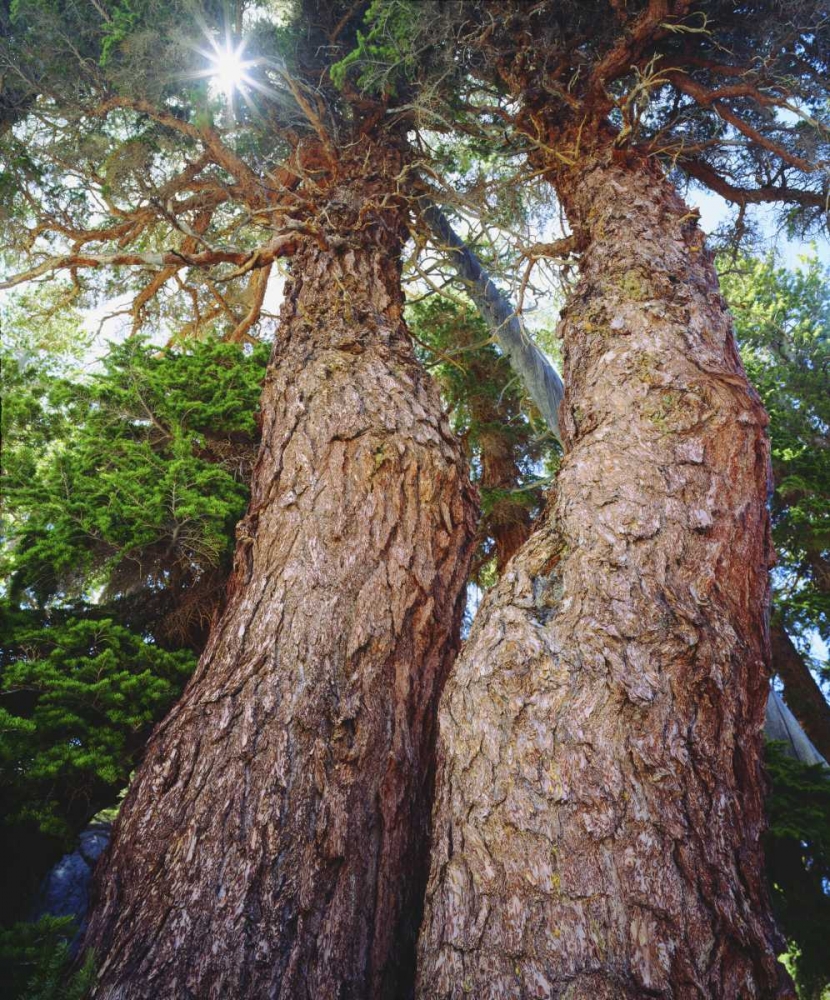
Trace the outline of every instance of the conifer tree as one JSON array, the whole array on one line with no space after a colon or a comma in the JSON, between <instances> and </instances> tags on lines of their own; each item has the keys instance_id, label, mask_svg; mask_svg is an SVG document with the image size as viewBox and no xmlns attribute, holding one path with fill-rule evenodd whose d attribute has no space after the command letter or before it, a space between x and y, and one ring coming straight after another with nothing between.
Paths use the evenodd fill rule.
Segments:
<instances>
[{"instance_id":1,"label":"conifer tree","mask_svg":"<svg viewBox=\"0 0 830 1000\"><path fill-rule=\"evenodd\" d=\"M486 600L443 696L432 868L419 950L418 996L762 997L793 995L782 966L762 870L761 838L764 822L761 732L769 672L766 606L771 545L766 499L770 484L766 415L742 368L711 256L674 180L689 177L740 205L779 204L799 231L824 224L828 204L827 25L820 4L638 3L532 3L419 5L402 26L400 3L376 4L364 49L377 63L359 79L368 88L411 69L379 42L403 34L443 66L444 80L460 68L472 81L466 102L449 98L469 123L476 104L525 146L530 164L549 181L567 217L580 276L561 318L566 396L559 412L566 451L547 516ZM443 14L447 60L432 46Z\"/></svg>"},{"instance_id":2,"label":"conifer tree","mask_svg":"<svg viewBox=\"0 0 830 1000\"><path fill-rule=\"evenodd\" d=\"M131 291L134 325L251 339L276 258L290 257L292 271L263 395L263 440L224 610L185 697L155 733L120 819L88 938L102 961L95 996L400 996L410 991L433 779L434 708L453 655L472 540L472 502L458 444L443 419L437 393L414 358L402 318L400 251L423 195L443 191L427 130L522 154L532 175L549 181L572 231L561 242L529 249L530 259L548 252L580 270L561 321L567 394L558 414L566 455L541 525L515 552L487 597L444 697L432 868L420 948L420 996L788 997L762 873L763 792L760 733L769 667L765 611L769 547L766 417L740 363L711 257L675 183L690 177L740 205L781 204L797 232L821 224L827 206L826 29L818 4L579 3L298 0L246 6L228 23L217 5L135 1L86 7L18 0L4 19L3 178L12 284L68 271L73 295Z\"/></svg>"},{"instance_id":3,"label":"conifer tree","mask_svg":"<svg viewBox=\"0 0 830 1000\"><path fill-rule=\"evenodd\" d=\"M139 337L111 350L91 376L78 372L79 359L60 361L61 341L26 323L17 303L4 310L4 319L15 326L2 354L3 436L2 471L4 557L0 563L3 583L0 696L0 786L4 805L0 839L4 890L0 921L27 915L47 866L68 849L95 813L116 803L138 761L150 729L171 706L194 668L230 568L234 526L244 512L257 440L256 412L267 352L262 344L247 355L236 345L190 342L185 349L159 351ZM32 349L32 340L50 344L51 357Z\"/></svg>"},{"instance_id":4,"label":"conifer tree","mask_svg":"<svg viewBox=\"0 0 830 1000\"><path fill-rule=\"evenodd\" d=\"M473 308L435 296L411 306L410 323L439 384L457 433L462 437L482 503L478 532L479 545L470 574L473 582L490 584L502 571L530 534L531 525L540 508L543 485L556 461L557 450L549 432L503 354L491 343L486 324Z\"/></svg>"},{"instance_id":5,"label":"conifer tree","mask_svg":"<svg viewBox=\"0 0 830 1000\"><path fill-rule=\"evenodd\" d=\"M100 964L96 997L213 995L302 997L396 996L411 979L426 860L437 697L457 646L473 533L474 496L436 390L414 357L403 317L400 253L407 233L408 115L387 113L389 103L331 86L329 67L353 48L364 5L338 0L235 4L130 0L118 4L64 5L45 0L17 0L5 25L2 76L15 81L4 112L17 122L3 136L4 239L15 268L7 286L67 272L80 294L133 292L127 310L136 326L187 334L216 331L232 342L246 342L263 310L269 273L278 257L289 259L290 275L261 402L262 440L223 612L184 696L152 736L114 830L86 940Z\"/></svg>"}]
</instances>

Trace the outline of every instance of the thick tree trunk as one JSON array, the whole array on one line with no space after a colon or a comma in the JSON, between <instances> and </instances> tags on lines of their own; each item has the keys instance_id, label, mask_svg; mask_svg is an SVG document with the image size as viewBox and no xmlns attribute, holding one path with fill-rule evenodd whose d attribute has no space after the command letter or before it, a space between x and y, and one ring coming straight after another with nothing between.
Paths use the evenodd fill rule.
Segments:
<instances>
[{"instance_id":1,"label":"thick tree trunk","mask_svg":"<svg viewBox=\"0 0 830 1000\"><path fill-rule=\"evenodd\" d=\"M694 220L668 183L645 163L626 163L606 150L553 177L582 252L582 276L562 317L567 392L560 414L568 447L549 514L487 597L442 698L432 868L419 947L419 998L514 998L732 1000L793 995L775 956L778 941L769 915L760 842L764 814L761 734L768 683L767 595L769 555L767 418L742 369L715 273Z\"/></svg>"},{"instance_id":2,"label":"thick tree trunk","mask_svg":"<svg viewBox=\"0 0 830 1000\"><path fill-rule=\"evenodd\" d=\"M249 512L241 524L227 606L181 701L156 731L118 820L85 945L95 948L100 975L95 997L130 1000L402 997L414 975L414 947L424 886L438 695L455 652L474 529L474 500L455 440L448 429L435 388L413 358L403 320L399 256L403 227L389 184L396 165L379 178L378 153L356 146L353 156L355 184L332 189L318 219L321 240L302 247L295 259L262 400L264 426Z\"/></svg>"},{"instance_id":3,"label":"thick tree trunk","mask_svg":"<svg viewBox=\"0 0 830 1000\"><path fill-rule=\"evenodd\" d=\"M448 249L448 256L465 282L481 314L500 341L514 369L528 388L557 440L561 440L558 419L558 410L564 391L561 379L549 359L538 349L519 355L510 351L511 343L526 341L514 308L495 286L476 257L453 230L443 213L429 199L421 198L421 204L424 217L440 243ZM785 684L791 712L800 722L793 718L791 723L813 732L813 743L824 745L825 759L830 749L830 707L804 661L781 626L774 624L771 629L773 668ZM491 528L496 542L498 574L530 534L530 516L515 528L509 525L501 531L496 523ZM812 551L806 558L813 571L816 586L825 593L830 592L830 577L827 572L827 561ZM775 709L775 716L767 719L767 735L780 727L780 710ZM494 480L494 485L518 481L518 471L514 466L515 479L509 480L509 470L497 473L503 478ZM482 447L483 484L487 488L487 450Z\"/></svg>"},{"instance_id":4,"label":"thick tree trunk","mask_svg":"<svg viewBox=\"0 0 830 1000\"><path fill-rule=\"evenodd\" d=\"M806 663L781 624L776 622L771 629L772 659L773 668L783 682L785 702L816 748L826 760L830 761L830 708Z\"/></svg>"}]
</instances>

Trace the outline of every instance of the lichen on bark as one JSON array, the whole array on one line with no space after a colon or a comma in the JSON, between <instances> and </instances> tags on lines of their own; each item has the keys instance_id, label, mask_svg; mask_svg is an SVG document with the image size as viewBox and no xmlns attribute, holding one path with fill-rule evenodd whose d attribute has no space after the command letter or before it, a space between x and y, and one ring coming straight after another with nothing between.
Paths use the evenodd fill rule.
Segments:
<instances>
[{"instance_id":1,"label":"lichen on bark","mask_svg":"<svg viewBox=\"0 0 830 1000\"><path fill-rule=\"evenodd\" d=\"M263 428L249 511L240 525L227 605L182 700L155 732L117 822L113 843L98 878L98 895L85 945L94 948L100 966L95 998L275 998L396 997L411 989L414 945L425 877L437 697L457 647L464 586L474 537L474 499L458 444L447 426L436 389L414 358L402 316L400 269L404 204L395 196L400 155L359 138L345 152L326 188L322 180L314 236L300 243L292 268L262 399Z\"/></svg>"},{"instance_id":2,"label":"lichen on bark","mask_svg":"<svg viewBox=\"0 0 830 1000\"><path fill-rule=\"evenodd\" d=\"M567 448L547 516L486 599L442 697L432 865L419 948L418 998L639 998L743 1000L793 995L780 965L763 877L760 837L763 826L762 727L768 680L767 594L770 547L766 502L770 471L765 414L743 371L713 265L693 216L656 167L608 144L549 174L565 207L581 254L581 276L562 315L566 394L560 413Z\"/></svg>"}]
</instances>

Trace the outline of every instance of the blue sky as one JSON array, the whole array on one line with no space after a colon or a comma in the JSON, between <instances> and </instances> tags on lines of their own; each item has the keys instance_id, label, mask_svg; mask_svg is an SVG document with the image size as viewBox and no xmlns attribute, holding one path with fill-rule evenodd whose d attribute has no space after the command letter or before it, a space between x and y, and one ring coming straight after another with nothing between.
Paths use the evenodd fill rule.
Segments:
<instances>
[{"instance_id":1,"label":"blue sky","mask_svg":"<svg viewBox=\"0 0 830 1000\"><path fill-rule=\"evenodd\" d=\"M816 238L814 242L789 239L776 222L776 206L753 206L748 213L748 218L759 226L771 249L775 250L782 264L788 267L797 267L799 256L809 252L814 245L819 258L825 266L830 267L830 242L825 234L823 238ZM737 208L724 201L720 196L709 191L697 187L687 192L686 199L689 204L700 209L701 217L701 227L707 235L713 233L718 227L736 214Z\"/></svg>"}]
</instances>

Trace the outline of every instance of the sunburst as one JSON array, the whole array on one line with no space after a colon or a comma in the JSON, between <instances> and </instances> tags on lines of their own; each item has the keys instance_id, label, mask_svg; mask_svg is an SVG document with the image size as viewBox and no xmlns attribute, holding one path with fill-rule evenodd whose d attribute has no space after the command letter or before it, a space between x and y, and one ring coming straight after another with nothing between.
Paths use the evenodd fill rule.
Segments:
<instances>
[{"instance_id":1,"label":"sunburst","mask_svg":"<svg viewBox=\"0 0 830 1000\"><path fill-rule=\"evenodd\" d=\"M244 40L235 47L227 40L223 46L212 42L212 51L209 56L210 66L208 72L212 85L231 102L236 92L244 93L246 87L252 83L247 71L255 63L244 58Z\"/></svg>"}]
</instances>

